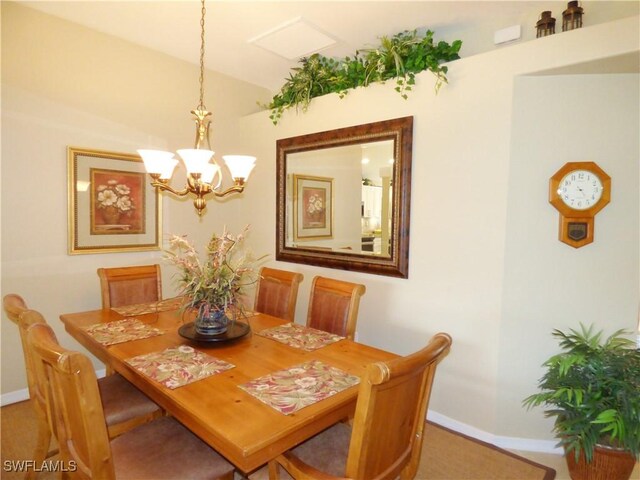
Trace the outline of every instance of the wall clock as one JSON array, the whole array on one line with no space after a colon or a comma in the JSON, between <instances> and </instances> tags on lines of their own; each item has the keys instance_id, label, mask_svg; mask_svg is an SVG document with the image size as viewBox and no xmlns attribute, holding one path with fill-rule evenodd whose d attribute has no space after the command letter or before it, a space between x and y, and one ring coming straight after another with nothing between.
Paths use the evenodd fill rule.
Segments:
<instances>
[{"instance_id":1,"label":"wall clock","mask_svg":"<svg viewBox=\"0 0 640 480\"><path fill-rule=\"evenodd\" d=\"M559 212L559 240L577 249L594 241L594 216L610 202L611 179L595 162L568 162L550 178L549 187L549 201Z\"/></svg>"}]
</instances>

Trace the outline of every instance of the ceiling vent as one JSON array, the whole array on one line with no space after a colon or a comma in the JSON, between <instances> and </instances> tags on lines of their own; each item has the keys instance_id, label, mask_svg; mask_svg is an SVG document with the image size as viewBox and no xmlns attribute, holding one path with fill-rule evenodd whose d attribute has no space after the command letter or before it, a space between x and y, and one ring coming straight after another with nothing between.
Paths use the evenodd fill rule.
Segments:
<instances>
[{"instance_id":1,"label":"ceiling vent","mask_svg":"<svg viewBox=\"0 0 640 480\"><path fill-rule=\"evenodd\" d=\"M289 60L296 60L306 56L310 55L337 43L335 39L324 33L314 26L305 21L300 16L249 40L248 43L254 44Z\"/></svg>"}]
</instances>

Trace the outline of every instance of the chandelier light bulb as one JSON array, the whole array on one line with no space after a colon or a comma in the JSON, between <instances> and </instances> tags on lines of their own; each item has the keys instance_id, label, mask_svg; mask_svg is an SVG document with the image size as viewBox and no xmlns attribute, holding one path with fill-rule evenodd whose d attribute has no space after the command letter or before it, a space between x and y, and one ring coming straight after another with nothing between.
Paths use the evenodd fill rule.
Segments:
<instances>
[{"instance_id":1,"label":"chandelier light bulb","mask_svg":"<svg viewBox=\"0 0 640 480\"><path fill-rule=\"evenodd\" d=\"M174 168L177 161L173 159L174 155L173 153L164 151L147 149L136 150L141 157L145 166L146 171L151 174L163 174L173 162Z\"/></svg>"},{"instance_id":2,"label":"chandelier light bulb","mask_svg":"<svg viewBox=\"0 0 640 480\"><path fill-rule=\"evenodd\" d=\"M160 175L160 179L163 180L170 180L173 174L175 168L179 162L176 159L172 158L163 166L163 170Z\"/></svg>"},{"instance_id":3,"label":"chandelier light bulb","mask_svg":"<svg viewBox=\"0 0 640 480\"><path fill-rule=\"evenodd\" d=\"M213 151L200 149L182 149L177 151L178 154L184 162L188 174L203 174L207 168L206 166L214 153Z\"/></svg>"},{"instance_id":4,"label":"chandelier light bulb","mask_svg":"<svg viewBox=\"0 0 640 480\"><path fill-rule=\"evenodd\" d=\"M221 169L219 165L210 163L207 163L201 177L201 181L211 185L211 188L215 190L219 188L222 180ZM213 181L217 174L217 184L214 186Z\"/></svg>"},{"instance_id":5,"label":"chandelier light bulb","mask_svg":"<svg viewBox=\"0 0 640 480\"><path fill-rule=\"evenodd\" d=\"M226 155L222 157L226 163L231 175L235 179L242 179L246 181L255 165L256 158L252 156L242 155Z\"/></svg>"}]
</instances>

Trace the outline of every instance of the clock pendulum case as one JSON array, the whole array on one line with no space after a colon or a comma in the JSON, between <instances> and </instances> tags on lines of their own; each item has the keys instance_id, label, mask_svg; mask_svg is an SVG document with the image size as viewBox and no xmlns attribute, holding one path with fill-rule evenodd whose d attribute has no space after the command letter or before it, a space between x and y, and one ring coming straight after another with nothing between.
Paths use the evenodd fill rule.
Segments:
<instances>
[{"instance_id":1,"label":"clock pendulum case","mask_svg":"<svg viewBox=\"0 0 640 480\"><path fill-rule=\"evenodd\" d=\"M559 226L559 240L575 248L579 248L594 241L594 216L610 202L611 179L595 162L568 162L549 179L549 201L559 212L560 219Z\"/></svg>"}]
</instances>

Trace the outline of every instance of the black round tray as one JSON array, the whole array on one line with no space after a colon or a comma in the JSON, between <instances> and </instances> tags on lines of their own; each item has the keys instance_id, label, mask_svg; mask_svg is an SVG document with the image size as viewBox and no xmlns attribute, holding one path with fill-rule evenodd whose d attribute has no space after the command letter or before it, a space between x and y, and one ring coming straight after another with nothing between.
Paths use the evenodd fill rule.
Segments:
<instances>
[{"instance_id":1,"label":"black round tray","mask_svg":"<svg viewBox=\"0 0 640 480\"><path fill-rule=\"evenodd\" d=\"M247 323L235 322L231 322L228 327L227 331L216 335L205 335L198 333L195 329L194 321L183 325L179 328L178 333L183 337L197 342L210 343L218 343L236 340L246 335L250 332L250 327Z\"/></svg>"}]
</instances>

